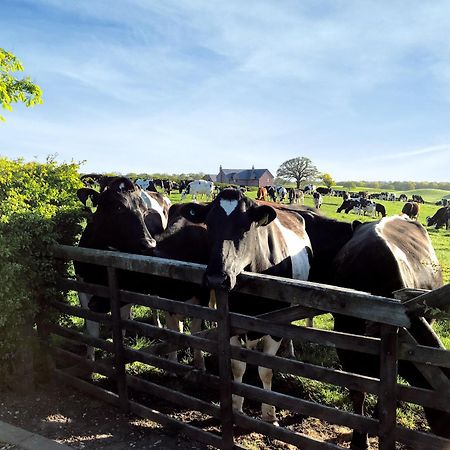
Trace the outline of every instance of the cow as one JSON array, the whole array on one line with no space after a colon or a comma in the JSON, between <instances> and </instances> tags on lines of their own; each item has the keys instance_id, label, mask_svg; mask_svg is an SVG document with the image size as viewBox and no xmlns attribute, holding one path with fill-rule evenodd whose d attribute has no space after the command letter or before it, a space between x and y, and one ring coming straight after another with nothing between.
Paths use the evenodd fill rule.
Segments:
<instances>
[{"instance_id":1,"label":"cow","mask_svg":"<svg viewBox=\"0 0 450 450\"><path fill-rule=\"evenodd\" d=\"M280 203L283 203L287 195L287 189L283 186L276 186L275 188L276 194L278 198Z\"/></svg>"},{"instance_id":2,"label":"cow","mask_svg":"<svg viewBox=\"0 0 450 450\"><path fill-rule=\"evenodd\" d=\"M333 262L334 272L332 284L365 291L378 296L392 297L394 291L403 288L436 289L442 285L442 272L427 232L419 223L404 216L393 216L379 221L362 224L355 223L352 237L338 252ZM346 350L338 349L338 355L344 371L359 373L366 376L379 376L379 358ZM408 330L420 344L443 348L442 344L429 325L423 318L411 318L411 326ZM335 331L353 334L365 334L377 329L363 321L334 313L334 327ZM425 407L426 416L433 432L446 437L450 437L450 414ZM432 388L412 363L400 362L398 367L400 376L412 385L423 388ZM367 434L355 429L350 448L361 449L368 449ZM350 391L355 412L363 415L365 393ZM312 245L314 250L314 239Z\"/></svg>"},{"instance_id":3,"label":"cow","mask_svg":"<svg viewBox=\"0 0 450 450\"><path fill-rule=\"evenodd\" d=\"M322 196L327 195L331 195L332 191L332 189L327 187L317 187L316 190L316 192L320 193Z\"/></svg>"},{"instance_id":4,"label":"cow","mask_svg":"<svg viewBox=\"0 0 450 450\"><path fill-rule=\"evenodd\" d=\"M395 195L394 193L390 193L387 200L390 201L395 201L396 199Z\"/></svg>"},{"instance_id":5,"label":"cow","mask_svg":"<svg viewBox=\"0 0 450 450\"><path fill-rule=\"evenodd\" d=\"M375 203L375 207L376 215L378 216L385 217L386 215L386 209L384 205L379 203Z\"/></svg>"},{"instance_id":6,"label":"cow","mask_svg":"<svg viewBox=\"0 0 450 450\"><path fill-rule=\"evenodd\" d=\"M150 233L154 234L158 234L162 232L167 227L168 213L169 209L171 205L171 201L166 197L157 192L148 192L144 190L141 192L141 196L148 209L149 209L146 214L146 220ZM152 219L149 219L149 215L153 215L156 216Z\"/></svg>"},{"instance_id":7,"label":"cow","mask_svg":"<svg viewBox=\"0 0 450 450\"><path fill-rule=\"evenodd\" d=\"M115 250L128 253L134 253L200 263L207 263L206 241L206 229L188 223L178 215L178 219L172 217L171 227L165 230L157 228L161 220L154 224L155 216L142 199L142 191L126 178L122 178L115 181L101 193L94 191L89 193L84 190L79 196L82 201L87 199L88 194L93 198L93 202L97 207L81 237L79 246L104 250ZM203 289L191 284L144 274L139 274L127 271L118 271L119 286L124 289L153 294L190 302L208 304L209 294ZM83 281L100 284L107 284L106 271L103 267L75 262L76 273ZM83 306L97 312L107 312L110 307L108 299L81 293L80 301ZM97 322L86 321L87 333L98 337L99 327ZM169 314L166 319L168 327L179 330L178 317ZM194 351L194 364L200 368L205 368L200 351ZM121 316L125 319L129 314L131 305L122 305ZM192 328L200 331L200 321L193 321ZM93 359L93 349L88 347L88 358ZM157 230L158 235L150 234L149 230ZM172 354L170 359L175 359L177 354Z\"/></svg>"},{"instance_id":8,"label":"cow","mask_svg":"<svg viewBox=\"0 0 450 450\"><path fill-rule=\"evenodd\" d=\"M205 196L210 199L212 198L215 187L214 183L210 181L202 180L194 180L188 184L182 195L182 199L185 199L187 194L191 195L193 199L197 199L197 195L201 195Z\"/></svg>"},{"instance_id":9,"label":"cow","mask_svg":"<svg viewBox=\"0 0 450 450\"><path fill-rule=\"evenodd\" d=\"M411 219L417 220L419 214L420 206L418 203L414 202L406 202L402 209L402 214L404 214L410 218Z\"/></svg>"},{"instance_id":10,"label":"cow","mask_svg":"<svg viewBox=\"0 0 450 450\"><path fill-rule=\"evenodd\" d=\"M264 187L259 187L257 193L256 199L266 201L267 199L267 194L268 196L267 189Z\"/></svg>"},{"instance_id":11,"label":"cow","mask_svg":"<svg viewBox=\"0 0 450 450\"><path fill-rule=\"evenodd\" d=\"M232 290L236 283L236 278L243 270L304 280L308 279L310 266L311 250L309 239L304 228L304 220L294 211L274 208L268 204L258 204L235 190L227 189L219 194L214 201L207 205L193 203L184 205L182 215L193 222L206 224L211 251L206 271L206 281L209 288L230 290L229 305L231 311L244 314L255 315L279 309L283 304L275 301L263 301L257 297L235 293ZM281 339L266 335L254 337L248 332L244 337L246 348L255 348L258 342L262 340L265 353L275 355L280 347ZM277 418L274 406L263 403L261 407L263 421L277 423ZM235 381L241 382L246 368L246 362L232 360L232 370ZM271 390L272 370L259 366L259 373L264 389ZM233 394L233 408L242 412L243 398ZM238 335L231 337L230 344L240 346L241 342Z\"/></svg>"},{"instance_id":12,"label":"cow","mask_svg":"<svg viewBox=\"0 0 450 450\"><path fill-rule=\"evenodd\" d=\"M320 208L323 202L323 198L321 194L317 191L313 193L313 199L314 205L316 208Z\"/></svg>"},{"instance_id":13,"label":"cow","mask_svg":"<svg viewBox=\"0 0 450 450\"><path fill-rule=\"evenodd\" d=\"M440 207L432 217L428 216L426 219L426 223L428 227L435 225L435 228L438 229L444 226L445 226L446 230L448 230L450 226L450 207Z\"/></svg>"},{"instance_id":14,"label":"cow","mask_svg":"<svg viewBox=\"0 0 450 450\"><path fill-rule=\"evenodd\" d=\"M406 194L400 194L399 198L398 199L399 201L406 202L407 200L408 199Z\"/></svg>"},{"instance_id":15,"label":"cow","mask_svg":"<svg viewBox=\"0 0 450 450\"><path fill-rule=\"evenodd\" d=\"M440 206L449 206L449 200L446 198L442 198L442 199L436 202L435 205Z\"/></svg>"},{"instance_id":16,"label":"cow","mask_svg":"<svg viewBox=\"0 0 450 450\"><path fill-rule=\"evenodd\" d=\"M304 194L302 190L300 189L290 188L288 189L288 193L289 203L292 204L297 203L303 205L304 203Z\"/></svg>"},{"instance_id":17,"label":"cow","mask_svg":"<svg viewBox=\"0 0 450 450\"><path fill-rule=\"evenodd\" d=\"M412 200L415 202L424 204L425 202L423 198L419 195L413 194L412 196Z\"/></svg>"},{"instance_id":18,"label":"cow","mask_svg":"<svg viewBox=\"0 0 450 450\"><path fill-rule=\"evenodd\" d=\"M436 289L442 285L442 273L434 250L426 230L417 222L403 216L394 216L363 224L357 221L348 223L328 218L317 211L300 209L296 212L303 217L314 255L311 261L309 281L361 290L383 297L393 297L393 292L401 288ZM344 371L354 372L373 377L379 377L378 358L364 354L341 350L337 351ZM420 344L443 349L442 343L423 318L413 319L412 327L408 330ZM433 433L450 438L450 414L428 408L424 410ZM365 321L346 316L334 314L334 331L352 334L366 334ZM429 384L417 371L413 365L402 362L399 366L399 374L412 385L424 388L430 388ZM367 449L367 435L355 429L350 448ZM355 412L363 414L364 394L352 392L351 396Z\"/></svg>"},{"instance_id":19,"label":"cow","mask_svg":"<svg viewBox=\"0 0 450 450\"><path fill-rule=\"evenodd\" d=\"M304 186L303 191L306 194L314 194L312 193L316 191L316 186L312 184L309 184Z\"/></svg>"},{"instance_id":20,"label":"cow","mask_svg":"<svg viewBox=\"0 0 450 450\"><path fill-rule=\"evenodd\" d=\"M139 178L137 180L136 178L135 184L140 187L143 191L157 192L157 189L153 180L149 179Z\"/></svg>"},{"instance_id":21,"label":"cow","mask_svg":"<svg viewBox=\"0 0 450 450\"><path fill-rule=\"evenodd\" d=\"M267 193L272 202L276 202L277 198L277 194L276 190L274 186L266 186Z\"/></svg>"},{"instance_id":22,"label":"cow","mask_svg":"<svg viewBox=\"0 0 450 450\"><path fill-rule=\"evenodd\" d=\"M347 215L351 210L356 210L359 214L359 210L361 203L359 199L344 199L344 200L340 207L338 207L336 212L340 213L340 212L344 211Z\"/></svg>"}]
</instances>

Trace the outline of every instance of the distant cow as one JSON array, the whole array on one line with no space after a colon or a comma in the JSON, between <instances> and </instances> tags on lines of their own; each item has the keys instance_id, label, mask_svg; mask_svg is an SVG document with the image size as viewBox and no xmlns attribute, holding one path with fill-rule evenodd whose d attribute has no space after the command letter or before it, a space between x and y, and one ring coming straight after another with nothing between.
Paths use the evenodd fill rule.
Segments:
<instances>
[{"instance_id":1,"label":"distant cow","mask_svg":"<svg viewBox=\"0 0 450 450\"><path fill-rule=\"evenodd\" d=\"M377 216L380 215L383 217L387 216L386 215L386 211L385 206L379 203L375 203L376 211Z\"/></svg>"},{"instance_id":2,"label":"distant cow","mask_svg":"<svg viewBox=\"0 0 450 450\"><path fill-rule=\"evenodd\" d=\"M406 202L407 200L407 195L405 194L400 194L399 198L398 199L399 201Z\"/></svg>"},{"instance_id":3,"label":"distant cow","mask_svg":"<svg viewBox=\"0 0 450 450\"><path fill-rule=\"evenodd\" d=\"M274 186L266 186L266 188L269 198L270 196L271 201L276 202L277 198L277 195L276 190Z\"/></svg>"},{"instance_id":4,"label":"distant cow","mask_svg":"<svg viewBox=\"0 0 450 450\"><path fill-rule=\"evenodd\" d=\"M256 199L266 201L268 196L267 189L264 187L259 187L257 193Z\"/></svg>"},{"instance_id":5,"label":"distant cow","mask_svg":"<svg viewBox=\"0 0 450 450\"><path fill-rule=\"evenodd\" d=\"M439 206L449 206L449 202L447 198L442 198L442 199L436 202L435 204Z\"/></svg>"},{"instance_id":6,"label":"distant cow","mask_svg":"<svg viewBox=\"0 0 450 450\"><path fill-rule=\"evenodd\" d=\"M213 182L204 180L196 180L189 183L183 193L182 198L183 200L187 194L191 195L193 199L197 199L197 195L203 195L211 199L215 186Z\"/></svg>"},{"instance_id":7,"label":"distant cow","mask_svg":"<svg viewBox=\"0 0 450 450\"><path fill-rule=\"evenodd\" d=\"M347 214L352 210L355 209L359 210L361 204L359 199L344 199L344 200L340 207L338 207L337 212L339 213L343 211Z\"/></svg>"},{"instance_id":8,"label":"distant cow","mask_svg":"<svg viewBox=\"0 0 450 450\"><path fill-rule=\"evenodd\" d=\"M135 184L145 191L156 192L157 192L157 190L153 180L149 179L138 178L135 182Z\"/></svg>"},{"instance_id":9,"label":"distant cow","mask_svg":"<svg viewBox=\"0 0 450 450\"><path fill-rule=\"evenodd\" d=\"M330 195L332 191L332 189L331 188L323 187L319 187L315 190L323 196L326 195Z\"/></svg>"},{"instance_id":10,"label":"distant cow","mask_svg":"<svg viewBox=\"0 0 450 450\"><path fill-rule=\"evenodd\" d=\"M276 186L275 189L277 196L281 204L282 203L283 203L287 195L287 191L285 187L283 186Z\"/></svg>"},{"instance_id":11,"label":"distant cow","mask_svg":"<svg viewBox=\"0 0 450 450\"><path fill-rule=\"evenodd\" d=\"M313 193L313 197L314 205L316 208L320 208L323 202L323 200L322 195L318 192L317 191Z\"/></svg>"},{"instance_id":12,"label":"distant cow","mask_svg":"<svg viewBox=\"0 0 450 450\"><path fill-rule=\"evenodd\" d=\"M407 202L402 209L402 214L406 214L409 218L417 220L416 219L418 218L420 207L418 203L414 202Z\"/></svg>"},{"instance_id":13,"label":"distant cow","mask_svg":"<svg viewBox=\"0 0 450 450\"><path fill-rule=\"evenodd\" d=\"M312 193L316 191L316 186L312 184L308 184L307 186L306 184L303 190L305 194L314 194Z\"/></svg>"},{"instance_id":14,"label":"distant cow","mask_svg":"<svg viewBox=\"0 0 450 450\"><path fill-rule=\"evenodd\" d=\"M423 204L425 203L423 198L419 195L414 195L416 194L412 195L412 200L417 203L421 203Z\"/></svg>"},{"instance_id":15,"label":"distant cow","mask_svg":"<svg viewBox=\"0 0 450 450\"><path fill-rule=\"evenodd\" d=\"M298 203L302 205L304 204L304 194L302 190L300 189L290 188L288 189L289 203L291 204Z\"/></svg>"},{"instance_id":16,"label":"distant cow","mask_svg":"<svg viewBox=\"0 0 450 450\"><path fill-rule=\"evenodd\" d=\"M445 225L447 231L449 229L450 225L450 207L440 207L432 217L427 217L426 220L427 222L427 226L431 226L435 225L435 228L438 229Z\"/></svg>"}]
</instances>

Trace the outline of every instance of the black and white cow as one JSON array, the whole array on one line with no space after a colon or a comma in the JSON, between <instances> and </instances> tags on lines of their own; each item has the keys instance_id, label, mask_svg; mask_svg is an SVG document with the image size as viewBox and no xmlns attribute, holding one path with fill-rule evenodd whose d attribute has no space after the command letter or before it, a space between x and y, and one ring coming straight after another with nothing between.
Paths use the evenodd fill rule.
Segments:
<instances>
[{"instance_id":1,"label":"black and white cow","mask_svg":"<svg viewBox=\"0 0 450 450\"><path fill-rule=\"evenodd\" d=\"M440 207L433 216L429 216L426 218L427 224L427 226L431 226L435 225L435 228L438 229L444 226L445 226L446 230L448 230L450 226L450 207Z\"/></svg>"},{"instance_id":2,"label":"black and white cow","mask_svg":"<svg viewBox=\"0 0 450 450\"><path fill-rule=\"evenodd\" d=\"M80 200L85 201L89 195L97 208L81 236L79 246L104 250L114 250L129 253L142 254L199 263L207 263L207 241L204 227L189 224L176 213L172 214L170 227L164 231L161 224L163 220L167 223L167 217L162 218L162 208L155 210L147 205L143 199L143 191L126 178L119 178L101 193L96 191L88 192L84 190L79 194ZM163 296L193 303L208 303L209 295L207 291L194 285L154 276L126 271L118 271L119 286L124 289ZM83 281L100 284L107 284L106 270L102 267L88 264L75 263L76 273ZM81 305L98 312L107 312L110 307L108 299L93 296L85 294L80 294ZM179 317L167 314L166 320L170 329L180 330ZM97 322L86 321L87 333L95 336L99 335L99 326ZM200 352L194 351L194 364L201 369L204 365ZM122 318L128 318L131 305L123 305L121 309ZM163 199L160 194L148 193L152 202ZM200 331L200 321L193 321L192 328L196 331ZM88 347L88 357L93 359L93 349ZM170 359L175 359L177 354L172 354Z\"/></svg>"},{"instance_id":3,"label":"black and white cow","mask_svg":"<svg viewBox=\"0 0 450 450\"><path fill-rule=\"evenodd\" d=\"M280 203L283 203L288 194L287 189L283 186L280 185L275 187L276 194L278 198Z\"/></svg>"},{"instance_id":4,"label":"black and white cow","mask_svg":"<svg viewBox=\"0 0 450 450\"><path fill-rule=\"evenodd\" d=\"M360 204L361 204L359 198L354 198L356 199L349 198L351 199L344 199L343 202L340 207L337 208L337 212L339 213L343 211L347 214L351 211L354 210L358 210L359 212Z\"/></svg>"},{"instance_id":5,"label":"black and white cow","mask_svg":"<svg viewBox=\"0 0 450 450\"><path fill-rule=\"evenodd\" d=\"M207 205L193 203L184 205L182 215L195 223L206 223L210 248L210 255L206 271L206 281L210 288L232 290L236 283L237 276L244 270L260 273L283 276L307 281L309 275L311 251L309 239L305 231L303 219L294 211L275 209L267 204L259 205L236 190L226 189L219 194L214 201ZM253 296L239 294L232 291L229 298L230 311L251 315L255 315L279 309L282 305L275 301L264 301ZM281 340L270 336L262 336L253 337L250 332L245 335L246 348L254 348L261 339L265 353L275 355L280 347ZM232 360L233 378L241 383L246 367L246 362ZM272 369L260 367L259 373L264 389L270 390L272 382ZM274 406L262 403L262 417L265 421L276 422L277 418ZM233 395L233 408L242 412L243 397ZM230 341L234 345L241 346L240 336L233 336Z\"/></svg>"},{"instance_id":6,"label":"black and white cow","mask_svg":"<svg viewBox=\"0 0 450 450\"><path fill-rule=\"evenodd\" d=\"M407 195L405 194L400 194L399 198L398 199L399 201L406 202L407 200Z\"/></svg>"},{"instance_id":7,"label":"black and white cow","mask_svg":"<svg viewBox=\"0 0 450 450\"><path fill-rule=\"evenodd\" d=\"M135 184L145 191L156 192L157 192L157 189L153 180L151 179L150 179L139 178L135 180Z\"/></svg>"},{"instance_id":8,"label":"black and white cow","mask_svg":"<svg viewBox=\"0 0 450 450\"><path fill-rule=\"evenodd\" d=\"M266 190L269 197L272 202L276 202L277 198L277 194L276 190L274 186L268 185L267 187L266 185Z\"/></svg>"},{"instance_id":9,"label":"black and white cow","mask_svg":"<svg viewBox=\"0 0 450 450\"><path fill-rule=\"evenodd\" d=\"M319 192L315 191L313 194L313 198L314 206L319 209L322 206L323 202L323 198L321 194Z\"/></svg>"}]
</instances>

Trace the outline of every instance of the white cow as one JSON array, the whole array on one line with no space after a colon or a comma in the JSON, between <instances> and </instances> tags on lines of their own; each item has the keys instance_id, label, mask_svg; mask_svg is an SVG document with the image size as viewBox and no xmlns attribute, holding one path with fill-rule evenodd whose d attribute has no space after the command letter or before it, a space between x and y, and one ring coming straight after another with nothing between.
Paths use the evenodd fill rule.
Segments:
<instances>
[{"instance_id":1,"label":"white cow","mask_svg":"<svg viewBox=\"0 0 450 450\"><path fill-rule=\"evenodd\" d=\"M190 182L185 190L182 195L183 200L187 194L191 194L192 198L195 200L197 199L197 195L205 195L208 199L212 199L212 195L214 191L215 187L214 183L210 181L202 180L197 180Z\"/></svg>"}]
</instances>

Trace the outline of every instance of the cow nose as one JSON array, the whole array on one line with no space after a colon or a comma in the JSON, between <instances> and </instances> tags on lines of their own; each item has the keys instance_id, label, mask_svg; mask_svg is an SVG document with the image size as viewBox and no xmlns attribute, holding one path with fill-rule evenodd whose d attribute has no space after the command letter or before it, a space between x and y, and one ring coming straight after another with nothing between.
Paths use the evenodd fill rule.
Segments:
<instances>
[{"instance_id":1,"label":"cow nose","mask_svg":"<svg viewBox=\"0 0 450 450\"><path fill-rule=\"evenodd\" d=\"M215 274L207 274L206 277L206 283L209 288L230 290L231 288L231 282L230 278L226 273L222 272L223 273Z\"/></svg>"}]
</instances>

